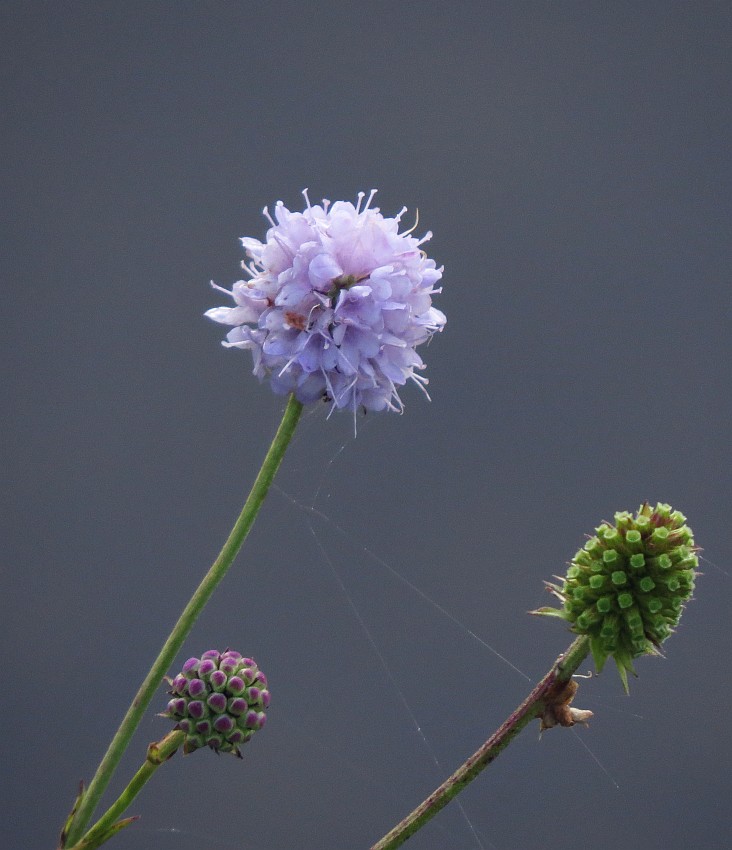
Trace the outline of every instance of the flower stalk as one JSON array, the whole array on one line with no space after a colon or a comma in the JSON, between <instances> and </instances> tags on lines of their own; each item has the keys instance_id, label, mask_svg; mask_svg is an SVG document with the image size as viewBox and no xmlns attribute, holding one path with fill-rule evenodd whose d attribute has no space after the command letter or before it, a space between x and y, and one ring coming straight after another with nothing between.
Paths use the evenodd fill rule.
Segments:
<instances>
[{"instance_id":1,"label":"flower stalk","mask_svg":"<svg viewBox=\"0 0 732 850\"><path fill-rule=\"evenodd\" d=\"M148 747L146 760L116 801L96 823L71 850L94 850L116 833L134 821L136 817L128 818L121 821L116 820L129 806L160 766L173 756L184 741L185 732L173 730L160 741L151 743Z\"/></svg>"},{"instance_id":2,"label":"flower stalk","mask_svg":"<svg viewBox=\"0 0 732 850\"><path fill-rule=\"evenodd\" d=\"M394 850L401 845L443 808L490 764L531 720L541 717L543 729L553 725L561 714L558 708L566 707L574 694L574 690L570 688L572 676L590 651L590 638L581 635L570 646L565 653L559 656L548 672L528 696L476 752L418 806L378 842L370 850ZM565 725L586 721L588 713L571 709L566 722L557 721Z\"/></svg>"},{"instance_id":3,"label":"flower stalk","mask_svg":"<svg viewBox=\"0 0 732 850\"><path fill-rule=\"evenodd\" d=\"M184 609L130 705L93 778L81 799L68 827L64 846L71 848L79 842L147 707L200 613L227 572L248 534L265 498L291 439L303 409L303 404L291 394L278 429L243 508L219 554Z\"/></svg>"}]
</instances>

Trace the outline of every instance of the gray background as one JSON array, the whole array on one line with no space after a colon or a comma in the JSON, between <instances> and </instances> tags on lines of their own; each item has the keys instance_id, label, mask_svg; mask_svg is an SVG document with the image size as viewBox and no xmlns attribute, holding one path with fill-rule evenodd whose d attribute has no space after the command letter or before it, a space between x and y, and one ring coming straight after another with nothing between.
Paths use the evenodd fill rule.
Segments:
<instances>
[{"instance_id":1,"label":"gray background","mask_svg":"<svg viewBox=\"0 0 732 850\"><path fill-rule=\"evenodd\" d=\"M274 694L269 726L247 749L244 763L203 753L169 763L133 807L143 820L114 841L118 848L366 849L481 743L528 691L528 681L469 635L473 631L534 680L569 642L561 622L529 619L524 612L546 602L542 588L600 520L647 499L668 501L686 513L706 556L697 594L662 660L641 659L627 699L613 671L583 684L578 704L597 713L588 731L526 732L460 799L484 848L726 848L730 791L730 369L730 3L393 3L22 3L2 6L3 136L3 370L7 395L3 452L3 844L50 849L79 777L90 778L111 733L171 624L226 535L279 419L283 403L251 377L250 355L220 348L223 330L200 315L224 300L208 288L209 278L227 286L239 276L239 235L263 236L262 207L279 199L301 209L300 189L336 200L377 186L383 212L420 208L419 231L434 230L429 252L444 266L446 329L425 351L433 403L407 388L405 416L374 415L362 420L354 442L351 417L310 410L245 550L188 641L180 660L212 645L253 653L268 674ZM454 804L409 844L417 850L467 850L481 846ZM167 725L149 711L124 767L127 776ZM459 619L459 627L368 555L371 551ZM386 673L330 569L337 571L391 673ZM402 701L424 731L438 768ZM317 505L325 520L298 507Z\"/></svg>"}]
</instances>

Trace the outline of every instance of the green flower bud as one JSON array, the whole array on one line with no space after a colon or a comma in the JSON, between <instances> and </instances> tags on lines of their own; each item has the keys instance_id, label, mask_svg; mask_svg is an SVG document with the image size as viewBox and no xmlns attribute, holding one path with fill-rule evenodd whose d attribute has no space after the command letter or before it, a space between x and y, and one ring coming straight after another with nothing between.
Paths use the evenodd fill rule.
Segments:
<instances>
[{"instance_id":1,"label":"green flower bud","mask_svg":"<svg viewBox=\"0 0 732 850\"><path fill-rule=\"evenodd\" d=\"M171 687L167 711L161 715L176 721L175 729L185 732L184 752L189 753L206 745L217 752L230 752L240 758L239 745L246 743L256 731L264 726L270 699L266 678L253 660L231 650L221 653L210 649L199 658L191 658L186 661L181 672L173 679L168 681Z\"/></svg>"},{"instance_id":2,"label":"green flower bud","mask_svg":"<svg viewBox=\"0 0 732 850\"><path fill-rule=\"evenodd\" d=\"M614 659L627 692L627 672L635 673L631 660L645 654L659 654L660 646L678 624L684 605L692 596L698 560L691 529L686 525L686 517L666 504L659 503L653 508L645 502L634 516L627 512L615 513L614 524L603 522L573 558L561 586L547 583L547 587L562 603L562 609L544 608L534 612L561 618L571 623L573 632L589 636L592 654L599 673L610 655Z\"/></svg>"}]
</instances>

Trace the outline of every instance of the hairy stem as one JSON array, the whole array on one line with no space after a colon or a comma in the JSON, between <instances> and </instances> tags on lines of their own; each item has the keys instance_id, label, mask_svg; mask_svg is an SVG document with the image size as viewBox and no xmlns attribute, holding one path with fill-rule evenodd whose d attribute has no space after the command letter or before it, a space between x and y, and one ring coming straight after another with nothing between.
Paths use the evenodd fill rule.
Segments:
<instances>
[{"instance_id":1,"label":"hairy stem","mask_svg":"<svg viewBox=\"0 0 732 850\"><path fill-rule=\"evenodd\" d=\"M428 797L378 842L370 850L392 850L400 846L438 812L474 779L486 767L491 763L510 742L530 721L542 715L544 711L565 688L567 683L589 652L589 638L581 636L556 660L549 671L528 696L485 743Z\"/></svg>"}]
</instances>

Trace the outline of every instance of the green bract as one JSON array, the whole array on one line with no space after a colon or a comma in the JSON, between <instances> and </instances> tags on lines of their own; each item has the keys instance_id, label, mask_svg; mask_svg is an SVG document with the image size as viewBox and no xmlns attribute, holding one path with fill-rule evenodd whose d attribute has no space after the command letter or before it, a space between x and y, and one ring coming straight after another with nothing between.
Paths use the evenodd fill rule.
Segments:
<instances>
[{"instance_id":1,"label":"green bract","mask_svg":"<svg viewBox=\"0 0 732 850\"><path fill-rule=\"evenodd\" d=\"M654 508L644 502L634 516L627 512L616 512L614 525L604 521L573 558L561 586L547 583L548 588L563 604L562 609L544 608L534 612L559 617L571 623L573 632L589 636L592 654L599 673L610 655L615 659L624 687L628 691L627 672L635 673L631 660L647 653L658 654L659 647L677 625L685 603L692 595L698 560L691 529L686 525L686 517L666 504L659 503Z\"/></svg>"}]
</instances>

